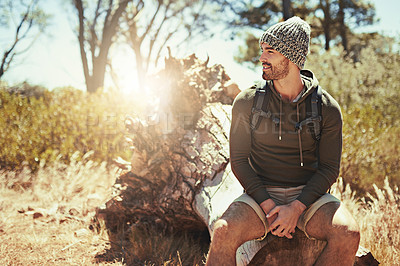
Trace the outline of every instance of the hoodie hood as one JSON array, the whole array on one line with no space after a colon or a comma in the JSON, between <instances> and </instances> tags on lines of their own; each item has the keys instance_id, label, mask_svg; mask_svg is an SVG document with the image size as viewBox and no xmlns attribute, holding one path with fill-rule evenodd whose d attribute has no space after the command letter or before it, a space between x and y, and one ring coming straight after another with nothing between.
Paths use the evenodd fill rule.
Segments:
<instances>
[{"instance_id":1,"label":"hoodie hood","mask_svg":"<svg viewBox=\"0 0 400 266\"><path fill-rule=\"evenodd\" d=\"M304 87L302 92L301 93L301 97L295 102L293 104L299 103L303 101L310 94L315 90L319 83L317 79L313 73L309 70L301 70L300 72L301 78L304 83ZM280 98L281 98L280 94L279 93L275 88L273 84L273 80L267 80L267 82L273 93Z\"/></svg>"},{"instance_id":2,"label":"hoodie hood","mask_svg":"<svg viewBox=\"0 0 400 266\"><path fill-rule=\"evenodd\" d=\"M305 98L315 90L319 83L317 79L313 73L309 70L301 70L300 72L302 80L303 80L304 84L305 90L301 97L298 101L299 102L303 101Z\"/></svg>"}]
</instances>

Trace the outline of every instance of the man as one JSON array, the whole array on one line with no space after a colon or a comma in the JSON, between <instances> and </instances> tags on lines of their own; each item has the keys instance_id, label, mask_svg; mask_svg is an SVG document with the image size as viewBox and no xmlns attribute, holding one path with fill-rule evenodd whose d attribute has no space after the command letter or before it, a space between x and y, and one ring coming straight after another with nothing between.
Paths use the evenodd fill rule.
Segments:
<instances>
[{"instance_id":1,"label":"man","mask_svg":"<svg viewBox=\"0 0 400 266\"><path fill-rule=\"evenodd\" d=\"M233 202L214 226L210 249L207 259L207 265L236 265L236 249L246 241L264 238L268 232L280 237L292 238L296 226L305 233L307 237L327 241L327 245L316 261L316 265L353 265L360 237L357 223L339 200L326 192L336 180L339 173L342 144L342 118L339 104L324 90L322 94L322 118L319 142L313 138L311 130L304 125L301 129L294 126L306 118L306 99L318 86L318 82L313 73L307 70L302 70L309 50L310 26L298 16L270 27L259 40L262 53L260 58L263 68L263 78L266 82L266 88L269 92L268 109L272 114L263 118L254 129L251 124L253 104L256 91L255 87L242 91L237 97L233 105L230 138L230 151L232 170L244 188L246 192Z\"/></svg>"}]
</instances>

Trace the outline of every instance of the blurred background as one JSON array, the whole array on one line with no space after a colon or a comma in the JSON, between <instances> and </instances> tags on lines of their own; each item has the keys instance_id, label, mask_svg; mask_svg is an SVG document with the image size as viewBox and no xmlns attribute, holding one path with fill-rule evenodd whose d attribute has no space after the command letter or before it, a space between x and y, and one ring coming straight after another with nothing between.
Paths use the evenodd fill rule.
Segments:
<instances>
[{"instance_id":1,"label":"blurred background","mask_svg":"<svg viewBox=\"0 0 400 266\"><path fill-rule=\"evenodd\" d=\"M377 225L365 236L385 232L384 242L374 243L374 239L368 239L380 259L392 265L399 245L398 227L400 170L400 120L399 116L400 84L400 17L397 13L400 8L399 0L173 0L121 0L117 1L91 0L56 1L48 0L0 0L0 162L1 192L4 199L0 208L12 212L24 205L20 192L31 191L25 200L43 207L56 199L73 205L73 194L87 204L90 195L92 207L81 207L80 212L84 217L106 198L115 178L113 160L119 157L128 161L133 154L124 141L124 118L127 113L148 120L150 114L164 99L153 83L168 57L183 58L193 54L210 65L221 64L230 78L243 90L261 78L261 68L257 61L260 54L258 38L269 26L295 15L307 21L312 27L311 49L304 68L314 71L322 87L335 97L341 106L344 120L343 154L340 175L344 187L349 184L348 198L356 205L362 200L365 208L386 214L369 217L368 226ZM13 221L13 213L0 219L0 237L3 225ZM21 254L7 256L12 263L12 258ZM101 190L92 184L102 184ZM367 217L364 212L357 212L362 217ZM65 191L71 194L60 197Z\"/></svg>"}]
</instances>

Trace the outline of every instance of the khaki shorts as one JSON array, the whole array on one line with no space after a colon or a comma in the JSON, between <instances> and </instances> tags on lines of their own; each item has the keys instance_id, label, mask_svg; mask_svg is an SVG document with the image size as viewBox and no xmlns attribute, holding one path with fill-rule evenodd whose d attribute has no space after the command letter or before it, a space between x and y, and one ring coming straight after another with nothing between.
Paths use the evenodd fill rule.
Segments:
<instances>
[{"instance_id":1,"label":"khaki shorts","mask_svg":"<svg viewBox=\"0 0 400 266\"><path fill-rule=\"evenodd\" d=\"M295 200L302 191L304 185L301 186L285 188L279 187L268 187L266 188L273 201L278 205L284 205L289 203ZM301 215L297 223L297 227L304 232L307 237L310 238L305 229L308 222L319 208L323 205L330 202L340 202L340 200L330 194L326 193L315 202L306 209ZM247 204L252 207L259 217L263 223L265 228L265 233L262 237L256 240L261 240L265 238L268 232L266 215L262 209L256 201L251 197L245 193L241 195L241 196L234 200L234 202L243 202Z\"/></svg>"}]
</instances>

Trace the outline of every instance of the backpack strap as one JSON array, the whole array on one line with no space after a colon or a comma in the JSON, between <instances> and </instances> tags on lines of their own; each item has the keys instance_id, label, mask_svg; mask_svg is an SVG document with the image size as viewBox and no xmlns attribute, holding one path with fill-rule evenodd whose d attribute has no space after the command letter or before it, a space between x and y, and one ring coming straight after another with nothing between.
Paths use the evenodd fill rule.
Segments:
<instances>
[{"instance_id":1,"label":"backpack strap","mask_svg":"<svg viewBox=\"0 0 400 266\"><path fill-rule=\"evenodd\" d=\"M296 130L302 130L303 125L307 125L314 140L319 141L321 136L321 128L322 114L321 116L322 108L322 90L319 85L310 96L307 97L306 102L306 119L300 122L295 125Z\"/></svg>"},{"instance_id":2,"label":"backpack strap","mask_svg":"<svg viewBox=\"0 0 400 266\"><path fill-rule=\"evenodd\" d=\"M311 117L315 118L314 122L309 124L308 125L311 133L313 137L316 141L319 141L321 137L321 131L322 111L322 90L320 86L318 85L316 89L313 92L311 98Z\"/></svg>"},{"instance_id":3,"label":"backpack strap","mask_svg":"<svg viewBox=\"0 0 400 266\"><path fill-rule=\"evenodd\" d=\"M270 95L271 92L268 86L268 85L267 81L263 87L261 83L257 84L256 89L255 98L254 96L252 111L250 119L250 126L252 131L254 131L259 125L261 121L261 118L264 117L268 118L272 115L270 111L268 110Z\"/></svg>"},{"instance_id":4,"label":"backpack strap","mask_svg":"<svg viewBox=\"0 0 400 266\"><path fill-rule=\"evenodd\" d=\"M312 94L307 96L306 101L306 119L300 122L295 125L296 130L302 130L303 125L307 125L310 132L313 138L316 142L316 150L317 162L320 166L319 145L321 134L322 108L322 90L320 86L317 87Z\"/></svg>"}]
</instances>

